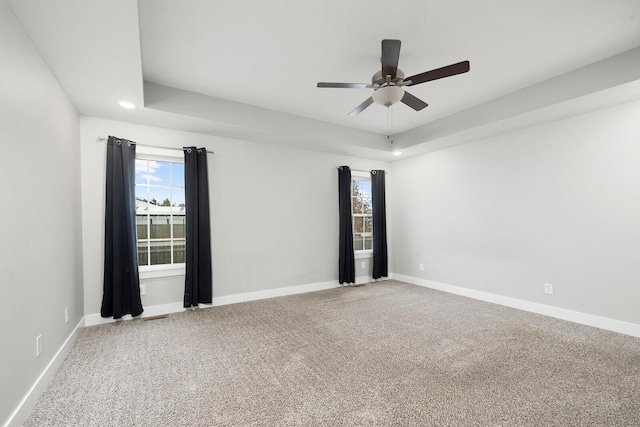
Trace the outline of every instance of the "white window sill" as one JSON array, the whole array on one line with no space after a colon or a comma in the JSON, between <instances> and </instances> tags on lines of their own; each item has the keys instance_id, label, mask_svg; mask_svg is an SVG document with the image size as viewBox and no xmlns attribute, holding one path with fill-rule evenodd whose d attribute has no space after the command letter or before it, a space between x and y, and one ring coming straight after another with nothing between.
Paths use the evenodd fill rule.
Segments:
<instances>
[{"instance_id":1,"label":"white window sill","mask_svg":"<svg viewBox=\"0 0 640 427\"><path fill-rule=\"evenodd\" d=\"M179 265L163 266L144 266L139 268L139 279L145 279L158 278L185 275L185 264L177 264Z\"/></svg>"},{"instance_id":2,"label":"white window sill","mask_svg":"<svg viewBox=\"0 0 640 427\"><path fill-rule=\"evenodd\" d=\"M354 253L354 258L357 259L368 258L372 258L373 256L373 251L371 250L369 251L358 251Z\"/></svg>"}]
</instances>

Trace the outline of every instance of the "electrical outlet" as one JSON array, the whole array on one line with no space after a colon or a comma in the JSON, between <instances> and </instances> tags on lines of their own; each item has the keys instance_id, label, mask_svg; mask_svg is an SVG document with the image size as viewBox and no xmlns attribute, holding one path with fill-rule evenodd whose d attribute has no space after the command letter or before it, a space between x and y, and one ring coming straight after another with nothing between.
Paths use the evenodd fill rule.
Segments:
<instances>
[{"instance_id":1,"label":"electrical outlet","mask_svg":"<svg viewBox=\"0 0 640 427\"><path fill-rule=\"evenodd\" d=\"M65 324L69 322L69 308L65 306L64 313Z\"/></svg>"},{"instance_id":2,"label":"electrical outlet","mask_svg":"<svg viewBox=\"0 0 640 427\"><path fill-rule=\"evenodd\" d=\"M36 356L38 357L41 355L42 351L42 335L38 335L36 338Z\"/></svg>"},{"instance_id":3,"label":"electrical outlet","mask_svg":"<svg viewBox=\"0 0 640 427\"><path fill-rule=\"evenodd\" d=\"M420 271L424 271L424 264L420 263L422 264L419 264L419 269Z\"/></svg>"},{"instance_id":4,"label":"electrical outlet","mask_svg":"<svg viewBox=\"0 0 640 427\"><path fill-rule=\"evenodd\" d=\"M361 268L364 269L366 268L366 263L367 262L363 261L361 263Z\"/></svg>"},{"instance_id":5,"label":"electrical outlet","mask_svg":"<svg viewBox=\"0 0 640 427\"><path fill-rule=\"evenodd\" d=\"M545 283L544 286L544 293L547 294L552 294L554 293L553 288L553 284L547 283Z\"/></svg>"},{"instance_id":6,"label":"electrical outlet","mask_svg":"<svg viewBox=\"0 0 640 427\"><path fill-rule=\"evenodd\" d=\"M145 295L146 293L146 289L145 285L140 285L140 295Z\"/></svg>"}]
</instances>

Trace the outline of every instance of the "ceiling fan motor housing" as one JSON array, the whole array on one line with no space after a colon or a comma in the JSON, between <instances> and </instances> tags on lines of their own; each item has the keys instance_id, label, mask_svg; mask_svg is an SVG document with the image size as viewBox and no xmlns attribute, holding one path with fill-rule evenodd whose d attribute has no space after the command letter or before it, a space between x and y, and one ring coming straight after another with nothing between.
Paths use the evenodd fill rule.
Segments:
<instances>
[{"instance_id":1,"label":"ceiling fan motor housing","mask_svg":"<svg viewBox=\"0 0 640 427\"><path fill-rule=\"evenodd\" d=\"M395 78L391 80L391 76L382 76L383 71L381 70L377 71L372 77L372 85L375 91L372 96L373 101L378 104L388 107L401 101L405 93L401 86L404 84L404 74L401 69L397 69Z\"/></svg>"},{"instance_id":2,"label":"ceiling fan motor housing","mask_svg":"<svg viewBox=\"0 0 640 427\"><path fill-rule=\"evenodd\" d=\"M388 83L386 76L382 76L382 70L378 70L372 77L372 85L374 89L376 89L385 85L402 85L404 82L404 73L401 69L397 69L395 79L390 79Z\"/></svg>"}]
</instances>

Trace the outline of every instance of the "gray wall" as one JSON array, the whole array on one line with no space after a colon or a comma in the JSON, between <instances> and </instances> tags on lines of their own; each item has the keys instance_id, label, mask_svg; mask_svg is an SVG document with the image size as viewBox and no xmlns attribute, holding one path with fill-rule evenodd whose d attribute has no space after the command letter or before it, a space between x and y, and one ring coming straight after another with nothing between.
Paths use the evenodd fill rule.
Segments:
<instances>
[{"instance_id":1,"label":"gray wall","mask_svg":"<svg viewBox=\"0 0 640 427\"><path fill-rule=\"evenodd\" d=\"M394 228L392 272L400 274L619 320L640 324L640 268L640 102L633 102L392 163L393 182L389 190ZM552 283L556 289L553 295L543 294L543 283ZM418 269L420 263L424 263L424 272Z\"/></svg>"},{"instance_id":2,"label":"gray wall","mask_svg":"<svg viewBox=\"0 0 640 427\"><path fill-rule=\"evenodd\" d=\"M112 135L135 141L141 145L157 145L165 147L203 146L216 152L208 157L211 199L213 266L213 297L217 297L291 286L337 281L338 245L337 166L346 164L355 169L389 169L390 163L263 144L87 117L82 117L81 122L85 309L86 315L98 313L102 296L104 206L105 144L96 142L97 138ZM184 276L140 280L147 292L142 298L144 306L179 303L183 300ZM371 266L367 259L365 270L358 261L357 276L371 276Z\"/></svg>"},{"instance_id":3,"label":"gray wall","mask_svg":"<svg viewBox=\"0 0 640 427\"><path fill-rule=\"evenodd\" d=\"M0 138L2 146L0 209L2 213L0 227L0 425L5 422L83 317L83 302L80 191L79 119L74 109L4 1L0 0ZM38 334L42 335L43 353L37 358L35 339ZM70 322L64 323L64 307L70 308Z\"/></svg>"}]
</instances>

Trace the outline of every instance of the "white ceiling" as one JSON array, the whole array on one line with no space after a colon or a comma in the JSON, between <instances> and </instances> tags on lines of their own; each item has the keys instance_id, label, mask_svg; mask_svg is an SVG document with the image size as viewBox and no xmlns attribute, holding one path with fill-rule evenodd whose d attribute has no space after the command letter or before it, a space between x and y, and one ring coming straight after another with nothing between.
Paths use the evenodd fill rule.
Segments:
<instances>
[{"instance_id":1,"label":"white ceiling","mask_svg":"<svg viewBox=\"0 0 640 427\"><path fill-rule=\"evenodd\" d=\"M506 119L515 126L535 124L532 113L538 111L545 117L561 103L564 116L575 111L569 105L594 107L640 98L640 49L629 51L640 46L640 0L490 0L336 1L309 2L292 0L252 1L154 0L8 0L12 8L80 114L203 132L223 136L387 159L391 150L385 135L392 134L402 150L424 152L447 143L428 145L429 141L467 134L473 129L492 127L503 133ZM419 113L402 104L391 107L391 128L386 108L375 104L355 118L346 114L372 94L372 89L316 89L317 81L368 82L380 66L380 41L388 37L402 40L399 66L408 76L463 60L471 61L471 72L407 88L430 105ZM114 101L128 98L142 107L132 112L119 109ZM570 102L588 97L588 102Z\"/></svg>"}]
</instances>

